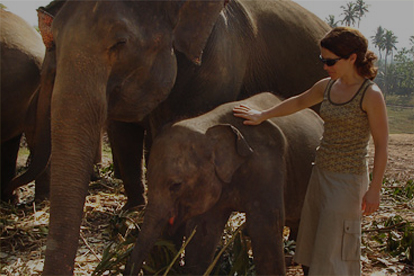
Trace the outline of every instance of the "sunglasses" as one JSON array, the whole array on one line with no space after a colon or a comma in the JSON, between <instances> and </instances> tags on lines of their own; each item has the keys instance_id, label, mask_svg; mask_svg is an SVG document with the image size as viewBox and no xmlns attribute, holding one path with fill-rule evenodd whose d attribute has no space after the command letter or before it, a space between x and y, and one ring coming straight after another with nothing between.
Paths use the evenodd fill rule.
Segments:
<instances>
[{"instance_id":1,"label":"sunglasses","mask_svg":"<svg viewBox=\"0 0 414 276\"><path fill-rule=\"evenodd\" d=\"M319 57L320 61L329 67L333 66L340 60L344 58L340 57L335 59L324 59L320 54Z\"/></svg>"}]
</instances>

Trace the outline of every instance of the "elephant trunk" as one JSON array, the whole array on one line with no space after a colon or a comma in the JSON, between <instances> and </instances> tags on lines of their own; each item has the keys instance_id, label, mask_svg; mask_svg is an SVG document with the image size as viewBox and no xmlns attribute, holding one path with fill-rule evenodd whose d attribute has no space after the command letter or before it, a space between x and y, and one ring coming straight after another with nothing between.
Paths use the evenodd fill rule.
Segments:
<instances>
[{"instance_id":1,"label":"elephant trunk","mask_svg":"<svg viewBox=\"0 0 414 276\"><path fill-rule=\"evenodd\" d=\"M43 275L73 275L74 263L79 241L79 235L84 203L88 188L90 174L99 144L101 130L106 119L107 108L105 86L108 73L103 65L99 64L91 57L80 55L78 51L75 56L57 59L57 69L51 111L51 136L52 140L51 167L50 211L49 232L46 249ZM66 66L59 66L60 62Z\"/></svg>"},{"instance_id":2,"label":"elephant trunk","mask_svg":"<svg viewBox=\"0 0 414 276\"><path fill-rule=\"evenodd\" d=\"M133 250L130 256L125 268L124 275L138 275L142 267L143 262L150 252L154 246L157 240L160 236L168 221L168 217L170 213L168 209L164 207L157 205L152 207L150 202L146 209L143 226L141 231L138 237Z\"/></svg>"},{"instance_id":3,"label":"elephant trunk","mask_svg":"<svg viewBox=\"0 0 414 276\"><path fill-rule=\"evenodd\" d=\"M30 165L27 171L21 175L14 178L10 183L5 193L11 195L14 190L36 179L46 168L50 158L51 149L50 138L50 110L54 79L55 79L55 63L55 50L51 50L46 53L42 68L41 76L41 80L36 109L35 129L34 138L34 145L31 145L34 151Z\"/></svg>"}]
</instances>

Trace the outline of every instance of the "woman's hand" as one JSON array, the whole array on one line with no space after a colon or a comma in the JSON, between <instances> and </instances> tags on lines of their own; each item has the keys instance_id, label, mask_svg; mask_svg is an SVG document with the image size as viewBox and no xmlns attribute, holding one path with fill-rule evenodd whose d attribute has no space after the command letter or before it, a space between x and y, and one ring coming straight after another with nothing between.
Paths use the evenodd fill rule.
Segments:
<instances>
[{"instance_id":1,"label":"woman's hand","mask_svg":"<svg viewBox=\"0 0 414 276\"><path fill-rule=\"evenodd\" d=\"M239 117L245 119L246 119L243 123L246 125L257 125L261 124L264 120L263 116L263 112L253 109L248 106L242 104L233 108L233 112L235 117Z\"/></svg>"},{"instance_id":2,"label":"woman's hand","mask_svg":"<svg viewBox=\"0 0 414 276\"><path fill-rule=\"evenodd\" d=\"M362 207L363 215L369 215L373 213L379 208L380 202L380 191L377 189L370 188L365 194L362 201Z\"/></svg>"}]
</instances>

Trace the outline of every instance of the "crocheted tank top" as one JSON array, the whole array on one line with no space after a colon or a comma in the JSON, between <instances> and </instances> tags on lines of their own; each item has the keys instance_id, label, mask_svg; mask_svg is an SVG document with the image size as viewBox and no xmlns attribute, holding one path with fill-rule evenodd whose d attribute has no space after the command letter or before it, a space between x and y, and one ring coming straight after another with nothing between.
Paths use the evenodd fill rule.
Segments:
<instances>
[{"instance_id":1,"label":"crocheted tank top","mask_svg":"<svg viewBox=\"0 0 414 276\"><path fill-rule=\"evenodd\" d=\"M339 104L332 102L330 95L332 87L335 81L331 80L328 84L324 93L324 99L321 106L320 114L324 121L324 133L317 151L315 163L319 167L326 170L339 173L352 174L362 174L367 172L367 166L368 144L370 136L370 131L367 113L362 108L362 102L367 88L374 83L367 79L362 85L352 99L347 102Z\"/></svg>"}]
</instances>

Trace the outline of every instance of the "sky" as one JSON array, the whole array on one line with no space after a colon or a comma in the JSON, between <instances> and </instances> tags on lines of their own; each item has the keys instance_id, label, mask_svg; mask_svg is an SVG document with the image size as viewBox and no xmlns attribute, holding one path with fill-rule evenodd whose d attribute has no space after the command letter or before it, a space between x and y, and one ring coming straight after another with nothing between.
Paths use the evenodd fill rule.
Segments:
<instances>
[{"instance_id":1,"label":"sky","mask_svg":"<svg viewBox=\"0 0 414 276\"><path fill-rule=\"evenodd\" d=\"M363 34L368 38L371 44L371 36L375 35L377 27L381 26L386 29L393 31L398 38L397 48L410 47L409 37L414 35L414 0L364 0L368 5L369 12L361 19L360 29ZM293 0L318 16L324 21L330 15L334 15L337 21L342 19L342 11L341 6L346 6L347 2L355 2L355 0L351 1L335 0ZM36 10L38 7L47 5L50 1L28 0L0 0L1 3L8 7L8 10L22 17L32 25L37 26L37 17ZM369 48L374 48L372 44Z\"/></svg>"}]
</instances>

